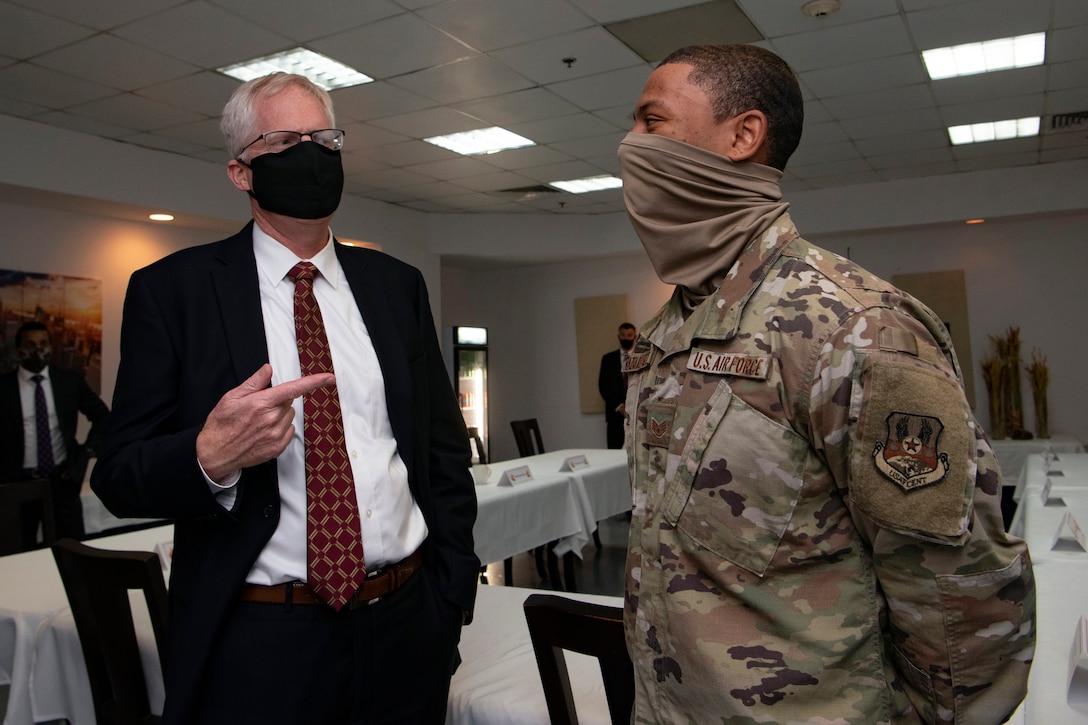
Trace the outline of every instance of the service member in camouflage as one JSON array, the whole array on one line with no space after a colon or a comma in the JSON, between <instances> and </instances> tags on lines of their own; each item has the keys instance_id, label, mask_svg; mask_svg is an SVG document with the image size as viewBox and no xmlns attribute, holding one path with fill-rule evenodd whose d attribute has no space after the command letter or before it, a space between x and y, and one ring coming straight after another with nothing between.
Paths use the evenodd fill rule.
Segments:
<instances>
[{"instance_id":1,"label":"service member in camouflage","mask_svg":"<svg viewBox=\"0 0 1088 725\"><path fill-rule=\"evenodd\" d=\"M1004 532L999 507L1001 479L995 457L964 396L958 363L944 325L924 305L865 270L800 238L780 197L781 171L801 136L802 103L795 76L781 58L753 46L699 46L675 52L651 74L619 154L629 215L661 279L678 286L671 300L644 326L623 367L629 374L627 437L635 501L630 539L625 604L628 645L636 670L635 723L986 723L1001 723L1023 698L1034 647L1035 586L1026 545Z\"/></svg>"}]
</instances>

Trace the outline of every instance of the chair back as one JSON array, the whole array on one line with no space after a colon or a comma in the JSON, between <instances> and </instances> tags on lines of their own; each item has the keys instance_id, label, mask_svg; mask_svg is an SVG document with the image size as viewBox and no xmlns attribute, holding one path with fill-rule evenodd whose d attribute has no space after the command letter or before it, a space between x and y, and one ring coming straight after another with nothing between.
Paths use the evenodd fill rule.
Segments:
<instances>
[{"instance_id":1,"label":"chair back","mask_svg":"<svg viewBox=\"0 0 1088 725\"><path fill-rule=\"evenodd\" d=\"M56 526L51 481L46 478L0 484L0 555L17 553L28 549L25 542L33 539L36 533L22 530L28 520L23 515L24 509L37 506L40 511L43 544L49 547L56 539ZM34 526L38 517L33 517Z\"/></svg>"},{"instance_id":2,"label":"chair back","mask_svg":"<svg viewBox=\"0 0 1088 725\"><path fill-rule=\"evenodd\" d=\"M486 453L478 427L473 426L467 428L468 433L471 443L475 447L476 455L479 463L484 464L488 462Z\"/></svg>"},{"instance_id":3,"label":"chair back","mask_svg":"<svg viewBox=\"0 0 1088 725\"><path fill-rule=\"evenodd\" d=\"M596 657L599 661L612 725L630 723L634 700L634 673L626 646L621 608L578 601L555 595L533 593L524 601L523 605L552 725L577 725L578 720L563 651L568 650Z\"/></svg>"},{"instance_id":4,"label":"chair back","mask_svg":"<svg viewBox=\"0 0 1088 725\"><path fill-rule=\"evenodd\" d=\"M533 418L524 420L511 421L511 425L520 456L524 457L544 453L545 451L537 419Z\"/></svg>"},{"instance_id":5,"label":"chair back","mask_svg":"<svg viewBox=\"0 0 1088 725\"><path fill-rule=\"evenodd\" d=\"M73 614L90 681L97 722L101 725L124 725L159 722L151 713L129 597L129 590L142 590L149 611L160 660L165 666L166 652L167 594L159 556L150 552L112 551L93 548L71 539L61 539L53 545L52 550Z\"/></svg>"}]
</instances>

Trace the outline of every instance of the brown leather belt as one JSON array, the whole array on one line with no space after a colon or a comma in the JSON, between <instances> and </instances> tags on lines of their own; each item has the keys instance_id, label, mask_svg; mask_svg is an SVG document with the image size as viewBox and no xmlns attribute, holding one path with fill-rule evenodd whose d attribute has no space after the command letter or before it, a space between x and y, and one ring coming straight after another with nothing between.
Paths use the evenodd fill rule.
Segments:
<instances>
[{"instance_id":1,"label":"brown leather belt","mask_svg":"<svg viewBox=\"0 0 1088 725\"><path fill-rule=\"evenodd\" d=\"M372 604L400 588L412 575L422 567L423 557L420 549L402 561L369 573L355 594L348 600L347 607L354 609ZM272 604L327 605L305 582L296 581L284 584L269 586L250 584L245 585L241 594L241 601Z\"/></svg>"}]
</instances>

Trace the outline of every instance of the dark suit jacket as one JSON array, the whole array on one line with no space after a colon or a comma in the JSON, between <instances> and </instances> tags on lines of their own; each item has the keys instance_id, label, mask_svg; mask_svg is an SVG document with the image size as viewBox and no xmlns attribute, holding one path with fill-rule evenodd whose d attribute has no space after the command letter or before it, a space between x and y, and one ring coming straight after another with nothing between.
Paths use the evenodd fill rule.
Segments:
<instances>
[{"instance_id":1,"label":"dark suit jacket","mask_svg":"<svg viewBox=\"0 0 1088 725\"><path fill-rule=\"evenodd\" d=\"M202 424L219 399L268 361L252 236L252 222L238 234L219 243L183 250L132 274L125 302L114 409L92 481L93 488L115 516L176 518L170 588L170 649L166 667L168 720L184 723L228 610L238 599L248 571L277 526L280 508L275 460L243 471L236 506L228 513L213 499L196 460L195 441ZM447 601L467 613L472 609L479 566L471 535L477 507L466 430L442 361L424 282L418 270L379 252L337 245L336 251L374 345L384 375L389 417L401 456L408 469L409 485L430 529L424 548L425 564Z\"/></svg>"},{"instance_id":2,"label":"dark suit jacket","mask_svg":"<svg viewBox=\"0 0 1088 725\"><path fill-rule=\"evenodd\" d=\"M605 403L605 410L606 420L622 422L624 417L619 413L615 409L626 401L626 383L621 368L621 353L618 349L602 355L598 382L599 392Z\"/></svg>"},{"instance_id":3,"label":"dark suit jacket","mask_svg":"<svg viewBox=\"0 0 1088 725\"><path fill-rule=\"evenodd\" d=\"M63 438L69 475L73 481L82 481L89 458L100 444L109 410L101 398L92 391L83 377L73 370L49 366L49 376L57 415ZM0 376L0 481L13 481L22 478L24 447L23 415L17 373L13 370ZM92 424L86 440L82 445L77 442L76 437L79 412L84 414Z\"/></svg>"}]
</instances>

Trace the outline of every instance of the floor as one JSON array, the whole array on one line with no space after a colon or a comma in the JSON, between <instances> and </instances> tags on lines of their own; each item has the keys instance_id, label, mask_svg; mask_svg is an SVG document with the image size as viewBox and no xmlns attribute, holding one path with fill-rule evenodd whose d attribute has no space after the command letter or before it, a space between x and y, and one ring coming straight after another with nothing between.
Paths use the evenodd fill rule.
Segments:
<instances>
[{"instance_id":1,"label":"floor","mask_svg":"<svg viewBox=\"0 0 1088 725\"><path fill-rule=\"evenodd\" d=\"M577 591L585 593L622 596L624 583L623 579L629 521L625 514L598 522L598 533L602 546L599 551L591 540L584 548L581 559L574 557L574 572ZM557 588L549 577L540 578L532 552L526 552L513 558L513 583L505 582L503 562L497 562L486 565L486 582L492 586L505 585L541 589L563 590L562 584Z\"/></svg>"}]
</instances>

